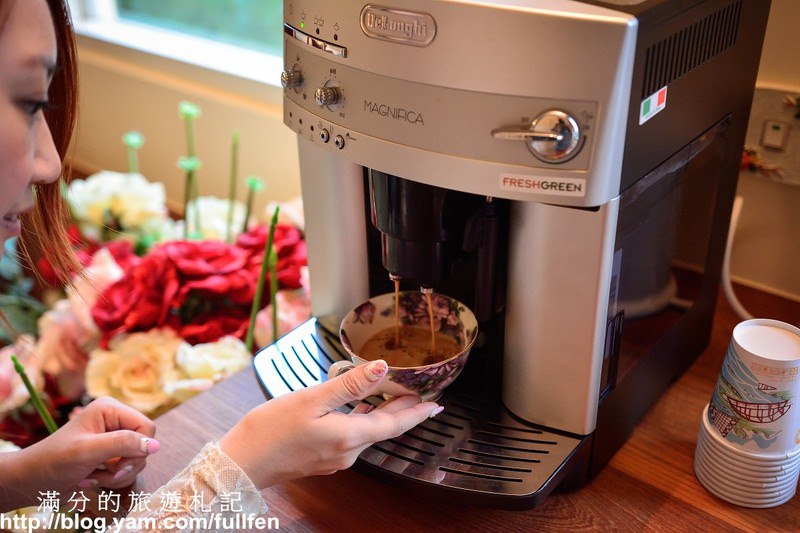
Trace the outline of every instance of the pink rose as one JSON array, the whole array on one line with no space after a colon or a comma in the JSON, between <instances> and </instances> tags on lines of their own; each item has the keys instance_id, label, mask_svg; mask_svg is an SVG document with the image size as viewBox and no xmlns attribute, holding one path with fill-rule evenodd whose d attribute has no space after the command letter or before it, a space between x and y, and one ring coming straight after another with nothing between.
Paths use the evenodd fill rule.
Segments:
<instances>
[{"instance_id":1,"label":"pink rose","mask_svg":"<svg viewBox=\"0 0 800 533\"><path fill-rule=\"evenodd\" d=\"M91 316L91 309L95 304L99 295L107 288L123 277L124 271L117 263L111 251L106 248L102 248L93 255L90 263L83 271L83 275L74 278L72 287L67 287L67 293L72 310L87 333L97 331L96 326ZM90 339L74 339L82 344Z\"/></svg>"},{"instance_id":2,"label":"pink rose","mask_svg":"<svg viewBox=\"0 0 800 533\"><path fill-rule=\"evenodd\" d=\"M311 303L306 293L302 290L282 290L277 292L276 297L278 308L278 337L284 335L308 319L311 313ZM256 343L260 348L271 343L273 339L272 308L271 303L256 315L256 322L254 330L254 335Z\"/></svg>"},{"instance_id":3,"label":"pink rose","mask_svg":"<svg viewBox=\"0 0 800 533\"><path fill-rule=\"evenodd\" d=\"M24 384L14 368L10 355L15 355L24 368L34 387L38 390L43 389L44 381L41 369L41 362L33 350L34 344L33 338L27 335L21 335L15 344L0 349L0 417L24 405L31 398Z\"/></svg>"},{"instance_id":4,"label":"pink rose","mask_svg":"<svg viewBox=\"0 0 800 533\"><path fill-rule=\"evenodd\" d=\"M42 369L54 378L62 395L71 400L78 399L84 392L84 373L90 351L96 347L100 336L96 327L91 322L91 329L87 329L84 322L68 300L60 300L38 320L38 328L40 336L36 346L36 351L42 359Z\"/></svg>"}]
</instances>

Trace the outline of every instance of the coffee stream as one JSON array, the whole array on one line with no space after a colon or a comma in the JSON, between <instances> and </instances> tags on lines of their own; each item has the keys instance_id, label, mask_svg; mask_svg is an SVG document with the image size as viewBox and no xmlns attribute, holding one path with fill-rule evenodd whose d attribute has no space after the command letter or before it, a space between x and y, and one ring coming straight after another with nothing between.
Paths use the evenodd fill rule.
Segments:
<instances>
[{"instance_id":1,"label":"coffee stream","mask_svg":"<svg viewBox=\"0 0 800 533\"><path fill-rule=\"evenodd\" d=\"M424 290L428 309L429 322L429 341L426 341L428 332L421 328L409 325L401 327L399 311L399 291L400 279L393 277L395 288L395 325L385 329L372 336L360 350L362 357L369 360L383 358L392 367L412 367L428 365L443 361L457 354L460 350L460 345L452 338L440 332L435 331L431 290ZM437 343L439 349L437 353Z\"/></svg>"},{"instance_id":2,"label":"coffee stream","mask_svg":"<svg viewBox=\"0 0 800 533\"><path fill-rule=\"evenodd\" d=\"M432 354L435 353L436 341L435 337L434 324L433 314L432 299L432 289L424 292L426 298L428 309L429 320L431 337L431 346L430 350Z\"/></svg>"},{"instance_id":3,"label":"coffee stream","mask_svg":"<svg viewBox=\"0 0 800 533\"><path fill-rule=\"evenodd\" d=\"M400 329L399 306L399 297L400 277L394 277L395 295L395 345L398 346L400 345Z\"/></svg>"}]
</instances>

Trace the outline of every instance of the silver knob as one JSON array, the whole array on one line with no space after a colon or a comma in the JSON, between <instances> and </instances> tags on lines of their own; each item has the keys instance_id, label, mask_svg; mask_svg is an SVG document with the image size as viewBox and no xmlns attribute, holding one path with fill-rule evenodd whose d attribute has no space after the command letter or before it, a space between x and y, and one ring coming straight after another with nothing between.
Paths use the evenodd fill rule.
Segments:
<instances>
[{"instance_id":1,"label":"silver knob","mask_svg":"<svg viewBox=\"0 0 800 533\"><path fill-rule=\"evenodd\" d=\"M341 101L341 92L340 87L330 86L328 87L321 87L315 90L315 102L320 106L331 106Z\"/></svg>"},{"instance_id":2,"label":"silver knob","mask_svg":"<svg viewBox=\"0 0 800 533\"><path fill-rule=\"evenodd\" d=\"M292 89L300 87L303 83L303 79L302 72L299 70L290 69L292 70L286 70L281 73L281 85L285 88L290 88Z\"/></svg>"},{"instance_id":3,"label":"silver knob","mask_svg":"<svg viewBox=\"0 0 800 533\"><path fill-rule=\"evenodd\" d=\"M532 122L531 129L534 133L555 135L561 137L556 140L545 140L531 139L528 146L533 155L544 162L555 163L561 163L573 158L580 150L583 141L582 134L576 120L570 115L562 111L552 110L542 114Z\"/></svg>"},{"instance_id":4,"label":"silver knob","mask_svg":"<svg viewBox=\"0 0 800 533\"><path fill-rule=\"evenodd\" d=\"M533 121L528 129L522 128L502 128L491 132L494 138L503 140L524 141L533 155L544 162L553 163L561 163L573 158L580 150L583 140L579 126L572 116L564 112L556 110L551 110L540 115Z\"/></svg>"}]
</instances>

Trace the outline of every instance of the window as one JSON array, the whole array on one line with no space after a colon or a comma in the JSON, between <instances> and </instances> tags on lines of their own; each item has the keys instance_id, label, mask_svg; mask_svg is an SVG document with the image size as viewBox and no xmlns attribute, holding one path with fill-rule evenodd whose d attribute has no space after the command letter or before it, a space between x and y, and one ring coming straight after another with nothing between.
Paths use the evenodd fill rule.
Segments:
<instances>
[{"instance_id":1,"label":"window","mask_svg":"<svg viewBox=\"0 0 800 533\"><path fill-rule=\"evenodd\" d=\"M79 34L239 76L278 85L282 52L282 0L128 0L70 0L75 26Z\"/></svg>"},{"instance_id":2,"label":"window","mask_svg":"<svg viewBox=\"0 0 800 533\"><path fill-rule=\"evenodd\" d=\"M208 0L201 2L194 0L172 0L168 2L161 0L116 0L118 15L120 20L146 24L223 42L280 56L282 48L282 0Z\"/></svg>"}]
</instances>

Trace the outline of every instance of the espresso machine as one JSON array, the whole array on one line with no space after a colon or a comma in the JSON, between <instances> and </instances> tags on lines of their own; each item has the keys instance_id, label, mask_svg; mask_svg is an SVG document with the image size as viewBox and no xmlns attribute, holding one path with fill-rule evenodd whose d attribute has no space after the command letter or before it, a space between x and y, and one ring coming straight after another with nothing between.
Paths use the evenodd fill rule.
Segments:
<instances>
[{"instance_id":1,"label":"espresso machine","mask_svg":"<svg viewBox=\"0 0 800 533\"><path fill-rule=\"evenodd\" d=\"M398 438L374 444L360 455L356 468L415 491L466 503L514 509L535 507L553 490L579 487L602 469L655 400L695 359L709 339L740 158L769 8L769 0L390 0L376 5L357 0L285 0L284 5L284 123L297 133L314 317L257 354L253 365L267 396L274 397L324 381L330 364L347 357L338 340L338 324L347 312L372 296L393 291L392 276L407 290L431 290L457 298L476 312L480 332L464 372L439 401L446 410Z\"/></svg>"}]
</instances>

